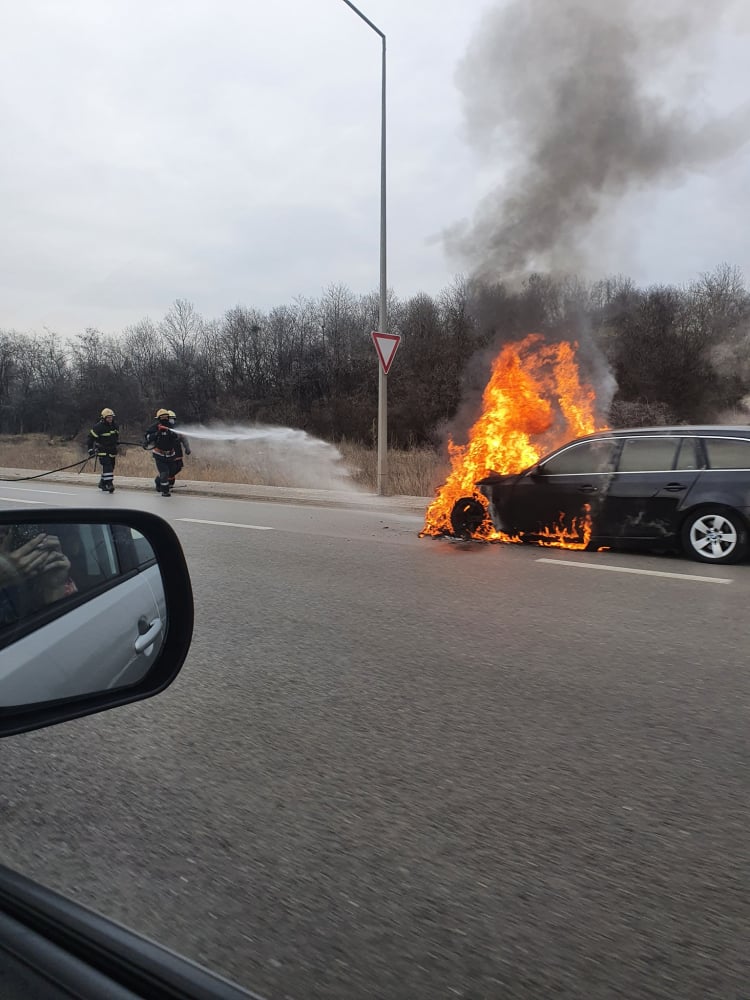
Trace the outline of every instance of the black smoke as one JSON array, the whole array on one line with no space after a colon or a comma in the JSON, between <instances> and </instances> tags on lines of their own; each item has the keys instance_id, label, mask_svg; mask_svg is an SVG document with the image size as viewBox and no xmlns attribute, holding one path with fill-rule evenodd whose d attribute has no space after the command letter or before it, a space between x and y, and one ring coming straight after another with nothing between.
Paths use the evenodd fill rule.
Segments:
<instances>
[{"instance_id":1,"label":"black smoke","mask_svg":"<svg viewBox=\"0 0 750 1000\"><path fill-rule=\"evenodd\" d=\"M679 183L687 174L733 155L750 137L750 106L745 103L721 115L706 107L701 87L715 55L713 43L724 17L742 12L741 0L657 0L516 0L487 11L456 75L463 98L468 138L489 164L505 165L504 175L479 206L472 222L454 227L446 236L448 247L478 279L508 281L539 271L591 272L602 248L591 238L592 230L626 195L636 190Z\"/></svg>"}]
</instances>

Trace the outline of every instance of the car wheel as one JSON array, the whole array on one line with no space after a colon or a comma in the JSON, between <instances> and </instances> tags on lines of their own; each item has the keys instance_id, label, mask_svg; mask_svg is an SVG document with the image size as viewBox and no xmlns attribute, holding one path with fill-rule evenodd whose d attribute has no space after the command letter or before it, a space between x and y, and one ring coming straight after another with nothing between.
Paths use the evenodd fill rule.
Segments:
<instances>
[{"instance_id":1,"label":"car wheel","mask_svg":"<svg viewBox=\"0 0 750 1000\"><path fill-rule=\"evenodd\" d=\"M720 508L712 508L702 510L688 516L683 526L682 533L683 547L689 556L698 561L716 564L737 562L747 554L748 546L747 529L741 518L732 511Z\"/></svg>"},{"instance_id":2,"label":"car wheel","mask_svg":"<svg viewBox=\"0 0 750 1000\"><path fill-rule=\"evenodd\" d=\"M463 497L454 504L450 517L452 531L456 537L469 539L478 530L487 517L487 510L480 501L473 497Z\"/></svg>"}]
</instances>

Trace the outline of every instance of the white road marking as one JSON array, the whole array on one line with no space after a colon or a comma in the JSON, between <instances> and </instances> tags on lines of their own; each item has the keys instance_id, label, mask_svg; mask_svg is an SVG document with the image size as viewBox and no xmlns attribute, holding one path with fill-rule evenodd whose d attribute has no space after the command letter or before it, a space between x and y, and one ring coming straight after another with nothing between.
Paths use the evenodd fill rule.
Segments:
<instances>
[{"instance_id":1,"label":"white road marking","mask_svg":"<svg viewBox=\"0 0 750 1000\"><path fill-rule=\"evenodd\" d=\"M248 524L190 518L178 518L175 520L186 522L210 525L234 527L265 531L268 530L275 530L271 526L260 526Z\"/></svg>"},{"instance_id":2,"label":"white road marking","mask_svg":"<svg viewBox=\"0 0 750 1000\"><path fill-rule=\"evenodd\" d=\"M39 489L19 487L13 487L6 484L4 488L26 492L32 492L41 493L47 495L56 495L75 496L79 494L71 492L56 491L50 490Z\"/></svg>"},{"instance_id":3,"label":"white road marking","mask_svg":"<svg viewBox=\"0 0 750 1000\"><path fill-rule=\"evenodd\" d=\"M607 571L640 575L644 575L697 582L716 584L731 584L733 579L709 577L697 575L650 570L573 561L564 559L538 558L537 562L549 564L570 566L594 570Z\"/></svg>"},{"instance_id":4,"label":"white road marking","mask_svg":"<svg viewBox=\"0 0 750 1000\"><path fill-rule=\"evenodd\" d=\"M21 499L16 497L0 497L0 502L5 502L21 504L29 504L33 505L50 506L42 501L37 501Z\"/></svg>"}]
</instances>

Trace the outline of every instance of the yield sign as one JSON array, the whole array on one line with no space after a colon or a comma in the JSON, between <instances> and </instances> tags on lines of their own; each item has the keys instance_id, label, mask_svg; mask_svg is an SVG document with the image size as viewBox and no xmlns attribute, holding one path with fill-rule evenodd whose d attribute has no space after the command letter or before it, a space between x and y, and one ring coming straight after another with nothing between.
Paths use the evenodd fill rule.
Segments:
<instances>
[{"instance_id":1,"label":"yield sign","mask_svg":"<svg viewBox=\"0 0 750 1000\"><path fill-rule=\"evenodd\" d=\"M400 342L401 336L397 335L373 331L372 336L381 364L384 374L387 375Z\"/></svg>"}]
</instances>

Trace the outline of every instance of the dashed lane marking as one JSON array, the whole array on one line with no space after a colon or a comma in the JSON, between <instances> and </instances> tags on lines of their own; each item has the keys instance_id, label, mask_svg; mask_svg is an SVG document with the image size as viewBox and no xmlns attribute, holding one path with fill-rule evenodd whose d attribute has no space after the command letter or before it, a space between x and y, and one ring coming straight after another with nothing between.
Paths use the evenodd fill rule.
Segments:
<instances>
[{"instance_id":1,"label":"dashed lane marking","mask_svg":"<svg viewBox=\"0 0 750 1000\"><path fill-rule=\"evenodd\" d=\"M176 520L184 522L220 526L224 526L264 531L275 530L271 526L260 526L248 524L210 520L191 518L177 518Z\"/></svg>"},{"instance_id":2,"label":"dashed lane marking","mask_svg":"<svg viewBox=\"0 0 750 1000\"><path fill-rule=\"evenodd\" d=\"M19 504L50 506L43 501L37 501L22 499L15 497L0 497L0 502L5 502Z\"/></svg>"},{"instance_id":3,"label":"dashed lane marking","mask_svg":"<svg viewBox=\"0 0 750 1000\"><path fill-rule=\"evenodd\" d=\"M6 484L4 488L8 490L16 490L20 492L29 492L40 493L46 495L78 496L79 494L73 492L69 492L41 489L36 489L32 488L11 486Z\"/></svg>"}]
</instances>

